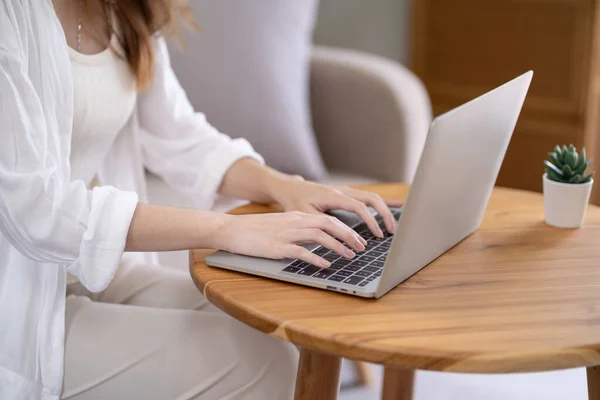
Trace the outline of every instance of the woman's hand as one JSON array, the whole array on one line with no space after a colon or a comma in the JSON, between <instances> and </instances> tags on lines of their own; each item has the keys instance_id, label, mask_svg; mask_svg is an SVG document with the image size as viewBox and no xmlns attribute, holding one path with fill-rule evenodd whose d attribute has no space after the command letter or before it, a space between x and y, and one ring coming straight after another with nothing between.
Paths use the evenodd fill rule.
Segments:
<instances>
[{"instance_id":1,"label":"woman's hand","mask_svg":"<svg viewBox=\"0 0 600 400\"><path fill-rule=\"evenodd\" d=\"M281 204L286 211L300 211L313 214L319 214L332 209L341 209L353 212L360 216L366 223L370 230L375 236L383 237L383 233L376 220L371 214L367 206L373 207L383 219L387 230L391 235L395 232L397 225L396 221L388 207L400 207L403 202L392 200L385 200L376 194L343 186L328 186L306 181L299 177L291 177L285 180L279 180L277 189L271 191L276 201Z\"/></svg>"},{"instance_id":2,"label":"woman's hand","mask_svg":"<svg viewBox=\"0 0 600 400\"><path fill-rule=\"evenodd\" d=\"M331 209L342 209L356 213L364 220L373 234L379 237L384 236L376 220L369 211L367 206L373 207L384 219L386 230L390 233L394 233L396 229L396 222L388 207L398 207L402 205L401 201L383 200L379 195L343 186L328 186L306 181L300 177L285 174L246 158L239 160L230 167L219 189L220 194L267 204L275 202L281 204L285 211L299 211L309 214L320 214Z\"/></svg>"},{"instance_id":3,"label":"woman's hand","mask_svg":"<svg viewBox=\"0 0 600 400\"><path fill-rule=\"evenodd\" d=\"M239 254L276 259L291 258L297 258L317 266L325 268L330 266L329 262L299 245L309 243L317 243L349 259L353 258L355 254L351 249L359 252L364 250L366 241L354 231L335 218L323 214L319 215L296 212L235 216L225 216L221 228L215 231L213 247ZM351 248L346 247L341 241L345 242Z\"/></svg>"}]
</instances>

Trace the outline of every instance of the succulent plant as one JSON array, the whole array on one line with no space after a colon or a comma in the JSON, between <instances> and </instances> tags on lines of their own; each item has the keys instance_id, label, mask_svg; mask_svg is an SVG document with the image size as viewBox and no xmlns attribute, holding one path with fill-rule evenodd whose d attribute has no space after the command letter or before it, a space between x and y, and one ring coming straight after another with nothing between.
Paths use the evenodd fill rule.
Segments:
<instances>
[{"instance_id":1,"label":"succulent plant","mask_svg":"<svg viewBox=\"0 0 600 400\"><path fill-rule=\"evenodd\" d=\"M546 172L549 179L557 182L571 184L581 184L589 182L594 174L593 172L586 174L586 171L592 163L592 159L586 159L585 148L579 154L574 145L570 144L568 147L564 144L562 148L557 145L553 152L549 153L549 159L544 161Z\"/></svg>"}]
</instances>

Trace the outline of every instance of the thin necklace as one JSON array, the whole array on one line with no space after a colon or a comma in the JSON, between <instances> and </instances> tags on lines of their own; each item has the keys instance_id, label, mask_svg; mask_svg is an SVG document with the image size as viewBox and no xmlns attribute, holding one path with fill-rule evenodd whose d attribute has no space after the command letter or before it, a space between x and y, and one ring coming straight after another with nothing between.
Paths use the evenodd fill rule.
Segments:
<instances>
[{"instance_id":1,"label":"thin necklace","mask_svg":"<svg viewBox=\"0 0 600 400\"><path fill-rule=\"evenodd\" d=\"M80 49L82 40L82 25L81 12L83 7L82 6L82 0L77 3L79 4L78 13L77 34L77 44L76 49L79 53Z\"/></svg>"},{"instance_id":2,"label":"thin necklace","mask_svg":"<svg viewBox=\"0 0 600 400\"><path fill-rule=\"evenodd\" d=\"M83 29L82 20L81 16L83 8L83 0L81 0L77 3L79 4L78 10L77 37L77 42L76 49L79 53L81 45L83 35ZM105 8L105 11L107 15L107 22L110 28L112 24L111 13L112 9L116 4L116 0L105 0L103 4Z\"/></svg>"}]
</instances>

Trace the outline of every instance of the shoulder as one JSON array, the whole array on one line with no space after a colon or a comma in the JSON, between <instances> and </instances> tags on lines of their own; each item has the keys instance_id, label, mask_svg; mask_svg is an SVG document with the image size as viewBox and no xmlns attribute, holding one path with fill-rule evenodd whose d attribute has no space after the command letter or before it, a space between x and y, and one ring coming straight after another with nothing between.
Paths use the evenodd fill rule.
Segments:
<instances>
[{"instance_id":1,"label":"shoulder","mask_svg":"<svg viewBox=\"0 0 600 400\"><path fill-rule=\"evenodd\" d=\"M154 47L156 63L160 66L166 66L170 65L169 50L167 45L167 41L164 35L160 34L157 34L152 38L153 42L153 47Z\"/></svg>"}]
</instances>

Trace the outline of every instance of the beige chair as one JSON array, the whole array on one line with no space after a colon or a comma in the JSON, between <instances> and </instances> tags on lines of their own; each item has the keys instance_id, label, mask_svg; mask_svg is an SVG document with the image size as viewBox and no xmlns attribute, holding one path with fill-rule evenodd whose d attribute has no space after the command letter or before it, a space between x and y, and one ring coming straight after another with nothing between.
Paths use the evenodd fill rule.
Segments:
<instances>
[{"instance_id":1,"label":"beige chair","mask_svg":"<svg viewBox=\"0 0 600 400\"><path fill-rule=\"evenodd\" d=\"M329 184L355 184L381 182L410 182L413 178L424 143L431 118L431 108L428 95L420 80L402 65L384 58L355 51L316 46L312 54L310 90L311 94L311 110L314 129L322 155L330 172ZM158 178L148 174L149 198L156 203L185 206L190 203L179 197Z\"/></svg>"},{"instance_id":2,"label":"beige chair","mask_svg":"<svg viewBox=\"0 0 600 400\"><path fill-rule=\"evenodd\" d=\"M331 180L335 182L356 183L377 181L410 182L414 175L431 120L431 108L428 95L420 80L403 66L389 60L360 52L322 47L316 47L313 53L311 69L311 106L314 130L327 167L332 171Z\"/></svg>"},{"instance_id":3,"label":"beige chair","mask_svg":"<svg viewBox=\"0 0 600 400\"><path fill-rule=\"evenodd\" d=\"M431 108L428 95L421 82L412 73L402 66L389 60L360 52L322 47L315 47L312 55L311 74L311 109L314 129L322 155L330 172L329 184L359 184L381 182L410 182L413 178L424 143L431 118ZM190 203L176 194L158 178L148 174L148 189L150 199L153 203L187 207ZM160 254L161 264L187 270L187 251ZM355 383L361 385L369 383L370 377L368 367L362 363L353 363L356 378Z\"/></svg>"}]
</instances>

